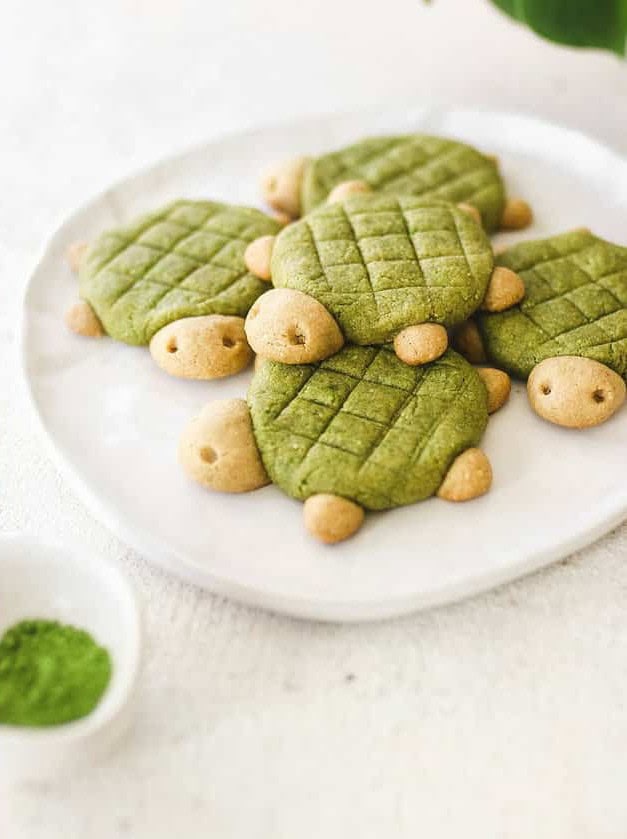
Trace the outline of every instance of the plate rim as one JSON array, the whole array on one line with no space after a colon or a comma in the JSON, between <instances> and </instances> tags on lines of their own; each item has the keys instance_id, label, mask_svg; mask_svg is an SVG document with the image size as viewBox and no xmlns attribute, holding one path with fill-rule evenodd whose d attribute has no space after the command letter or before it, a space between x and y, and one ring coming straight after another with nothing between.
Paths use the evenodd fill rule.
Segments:
<instances>
[{"instance_id":1,"label":"plate rim","mask_svg":"<svg viewBox=\"0 0 627 839\"><path fill-rule=\"evenodd\" d=\"M83 202L64 218L44 239L44 243L34 261L22 293L17 341L20 379L40 439L53 465L95 519L144 559L176 577L194 585L245 604L295 618L336 623L356 623L380 621L460 601L520 579L584 548L612 530L627 517L627 486L603 504L603 513L597 521L556 545L516 560L502 569L485 571L461 582L443 585L438 588L375 600L358 601L345 598L312 598L246 585L237 580L219 575L208 569L203 570L204 583L199 583L197 567L192 568L184 556L127 523L114 506L99 496L56 443L43 418L29 373L28 343L29 325L28 299L34 285L35 277L57 242L64 239L68 228L107 194L139 181L163 167L217 145L253 136L261 132L296 126L317 125L320 121L347 120L379 112L379 108L371 107L274 121L214 135L208 139L156 160L118 179ZM581 130L523 112L479 107L435 106L429 104L413 110L427 114L435 112L463 117L479 114L488 119L514 119L537 127L548 128L575 137L611 158L627 172L627 159L611 146ZM393 113L402 108L401 102L393 102L388 110Z\"/></svg>"}]
</instances>

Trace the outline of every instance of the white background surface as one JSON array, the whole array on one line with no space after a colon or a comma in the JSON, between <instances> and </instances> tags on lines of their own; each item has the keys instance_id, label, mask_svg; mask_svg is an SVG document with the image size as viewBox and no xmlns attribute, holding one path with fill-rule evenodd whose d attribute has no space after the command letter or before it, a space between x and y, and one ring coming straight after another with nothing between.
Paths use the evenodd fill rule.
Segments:
<instances>
[{"instance_id":1,"label":"white background surface","mask_svg":"<svg viewBox=\"0 0 627 839\"><path fill-rule=\"evenodd\" d=\"M0 33L0 336L5 356L0 368L0 527L63 538L125 565L145 600L146 646L137 725L124 747L93 772L46 789L0 789L0 835L3 839L153 837L360 837L624 837L627 827L624 781L627 759L626 526L582 554L524 581L457 606L380 625L347 628L299 623L230 604L168 579L127 550L88 515L46 460L18 385L13 347L22 286L46 234L79 202L136 167L208 136L259 122L400 98L507 107L544 115L590 131L626 153L627 66L608 54L576 53L545 44L496 15L483 0L437 0L426 9L416 0L392 0L384 5L324 0L312 6L276 0L271 7L244 0L220 4L183 2L35 3L4 0Z\"/></svg>"}]
</instances>

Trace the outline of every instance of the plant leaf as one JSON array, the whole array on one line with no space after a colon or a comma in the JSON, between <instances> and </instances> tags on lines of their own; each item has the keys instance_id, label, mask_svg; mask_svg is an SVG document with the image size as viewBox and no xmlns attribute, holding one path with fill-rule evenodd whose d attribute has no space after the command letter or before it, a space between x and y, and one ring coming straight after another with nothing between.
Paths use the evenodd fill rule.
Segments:
<instances>
[{"instance_id":1,"label":"plant leaf","mask_svg":"<svg viewBox=\"0 0 627 839\"><path fill-rule=\"evenodd\" d=\"M554 42L579 47L594 47L610 50L621 56L627 55L627 0L491 0L495 5L515 19L527 25L538 34Z\"/></svg>"}]
</instances>

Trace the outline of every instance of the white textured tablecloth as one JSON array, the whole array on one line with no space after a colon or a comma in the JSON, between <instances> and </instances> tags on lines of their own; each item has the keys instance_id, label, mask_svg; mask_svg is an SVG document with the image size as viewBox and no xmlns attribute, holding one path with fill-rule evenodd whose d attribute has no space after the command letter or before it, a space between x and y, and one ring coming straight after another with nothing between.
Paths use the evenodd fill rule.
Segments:
<instances>
[{"instance_id":1,"label":"white textured tablecloth","mask_svg":"<svg viewBox=\"0 0 627 839\"><path fill-rule=\"evenodd\" d=\"M627 526L543 573L462 604L384 624L342 627L298 622L244 608L179 583L155 570L94 521L47 461L20 390L14 343L23 285L46 235L78 203L135 168L209 136L255 123L397 99L502 107L546 116L589 131L627 153L627 65L608 55L567 51L542 42L500 16L483 0L401 0L372 4L350 0L321 0L317 3L191 0L111 0L104 2L4 0L0 23L0 528L60 538L118 561L132 577L145 604L146 642L137 721L131 735L104 765L70 781L43 788L0 789L1 839L77 839L234 837L238 839L427 837L616 838L627 836Z\"/></svg>"}]
</instances>

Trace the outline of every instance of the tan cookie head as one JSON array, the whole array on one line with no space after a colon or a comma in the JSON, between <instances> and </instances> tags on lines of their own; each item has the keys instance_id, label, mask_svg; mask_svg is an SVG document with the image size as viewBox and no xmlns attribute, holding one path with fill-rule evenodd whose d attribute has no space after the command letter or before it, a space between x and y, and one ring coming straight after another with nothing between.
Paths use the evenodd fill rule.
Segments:
<instances>
[{"instance_id":1,"label":"tan cookie head","mask_svg":"<svg viewBox=\"0 0 627 839\"><path fill-rule=\"evenodd\" d=\"M245 335L243 318L234 316L208 315L177 320L165 326L155 334L150 343L150 351L153 358L160 367L172 375L184 378L208 380L233 375L242 370L252 362L253 355Z\"/></svg>"},{"instance_id":2,"label":"tan cookie head","mask_svg":"<svg viewBox=\"0 0 627 839\"><path fill-rule=\"evenodd\" d=\"M322 304L312 297L297 290L278 288L265 293L255 302L246 319L245 330L250 345L257 354L271 360L291 364L311 363L326 358L339 350L344 345L344 339L337 323Z\"/></svg>"},{"instance_id":3,"label":"tan cookie head","mask_svg":"<svg viewBox=\"0 0 627 839\"><path fill-rule=\"evenodd\" d=\"M583 429L603 423L613 415L625 401L626 391L625 383L619 375L603 364L591 359L574 356L564 356L545 359L532 370L527 383L528 396L533 409L543 418L553 423L570 428Z\"/></svg>"},{"instance_id":4,"label":"tan cookie head","mask_svg":"<svg viewBox=\"0 0 627 839\"><path fill-rule=\"evenodd\" d=\"M209 403L186 428L179 442L179 460L188 476L197 482L211 489L232 493L249 492L270 482L262 462L254 436L248 404L240 398Z\"/></svg>"}]
</instances>

